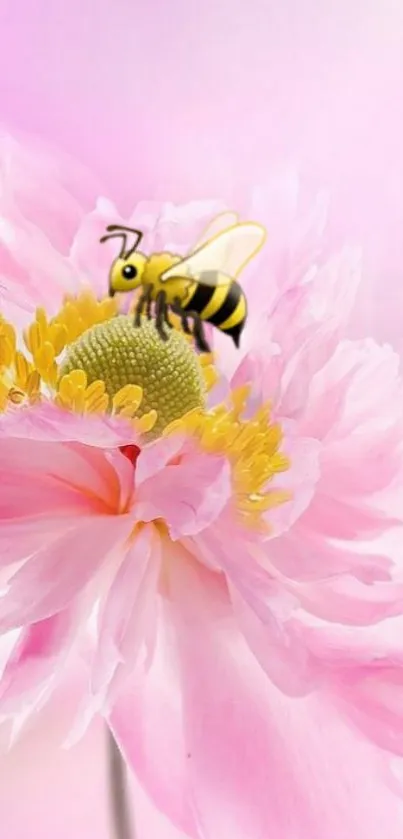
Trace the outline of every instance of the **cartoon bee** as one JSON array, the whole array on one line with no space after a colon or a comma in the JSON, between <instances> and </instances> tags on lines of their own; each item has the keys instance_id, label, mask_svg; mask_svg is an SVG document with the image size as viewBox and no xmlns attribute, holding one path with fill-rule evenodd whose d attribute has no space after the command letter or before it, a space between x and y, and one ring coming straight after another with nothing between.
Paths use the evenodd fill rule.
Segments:
<instances>
[{"instance_id":1,"label":"cartoon bee","mask_svg":"<svg viewBox=\"0 0 403 839\"><path fill-rule=\"evenodd\" d=\"M203 322L208 322L230 337L238 348L247 316L247 304L245 295L237 279L243 269L264 244L266 234L263 227L254 222L240 222L234 213L223 213L210 224L195 248L188 256L183 257L169 253L156 253L147 257L137 249L143 237L142 231L116 225L107 226L107 234L99 241L104 242L114 237L122 237L122 245L119 255L112 264L109 277L109 293L112 297L118 292L126 292L142 288L135 312L134 324L139 327L143 313L151 320L153 303L157 330L162 340L167 340L166 327L172 327L169 317L169 310L180 316L183 330L194 337L199 352L211 352L204 334ZM133 236L132 245L128 245L128 236ZM189 325L189 318L193 323L193 330Z\"/></svg>"}]
</instances>

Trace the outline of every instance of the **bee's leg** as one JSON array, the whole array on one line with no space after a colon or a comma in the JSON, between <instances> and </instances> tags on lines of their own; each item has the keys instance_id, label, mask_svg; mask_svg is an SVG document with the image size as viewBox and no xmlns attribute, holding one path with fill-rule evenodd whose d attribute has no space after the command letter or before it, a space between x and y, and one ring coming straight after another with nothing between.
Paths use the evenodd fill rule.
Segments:
<instances>
[{"instance_id":1,"label":"bee's leg","mask_svg":"<svg viewBox=\"0 0 403 839\"><path fill-rule=\"evenodd\" d=\"M168 340L168 336L165 332L163 327L166 322L166 312L167 308L166 299L166 294L163 290L157 293L156 302L156 327L160 337L164 341Z\"/></svg>"},{"instance_id":2,"label":"bee's leg","mask_svg":"<svg viewBox=\"0 0 403 839\"><path fill-rule=\"evenodd\" d=\"M205 353L210 353L211 350L206 340L204 333L203 323L200 317L199 313L191 311L187 313L193 320L193 335L195 339L196 345L200 352Z\"/></svg>"},{"instance_id":3,"label":"bee's leg","mask_svg":"<svg viewBox=\"0 0 403 839\"><path fill-rule=\"evenodd\" d=\"M168 304L165 304L164 313L164 321L167 326L171 329L173 328L173 325L169 317L169 308Z\"/></svg>"},{"instance_id":4,"label":"bee's leg","mask_svg":"<svg viewBox=\"0 0 403 839\"><path fill-rule=\"evenodd\" d=\"M174 303L171 307L174 313L180 316L181 320L181 326L185 334L191 334L191 330L188 323L188 313L184 310L183 310L181 306L181 302L179 298L175 298Z\"/></svg>"},{"instance_id":5,"label":"bee's leg","mask_svg":"<svg viewBox=\"0 0 403 839\"><path fill-rule=\"evenodd\" d=\"M146 301L146 315L148 320L151 320L152 316L152 287L150 284L148 295Z\"/></svg>"},{"instance_id":6,"label":"bee's leg","mask_svg":"<svg viewBox=\"0 0 403 839\"><path fill-rule=\"evenodd\" d=\"M135 315L134 324L138 328L141 324L141 317L143 313L144 307L147 306L147 317L151 317L152 285L147 285L139 298L135 311Z\"/></svg>"}]
</instances>

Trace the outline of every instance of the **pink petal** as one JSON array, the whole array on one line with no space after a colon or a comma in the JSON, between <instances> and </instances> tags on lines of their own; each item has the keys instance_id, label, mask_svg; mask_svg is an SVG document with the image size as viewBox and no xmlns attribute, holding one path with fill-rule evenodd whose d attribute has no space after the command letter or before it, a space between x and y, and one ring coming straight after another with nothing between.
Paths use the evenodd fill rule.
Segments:
<instances>
[{"instance_id":1,"label":"pink petal","mask_svg":"<svg viewBox=\"0 0 403 839\"><path fill-rule=\"evenodd\" d=\"M143 528L135 538L133 545L126 555L107 594L98 622L98 634L97 651L92 668L91 687L94 694L104 694L107 690L109 702L134 669L137 657L143 644L149 644L154 635L156 593L160 568L159 536L151 525Z\"/></svg>"},{"instance_id":2,"label":"pink petal","mask_svg":"<svg viewBox=\"0 0 403 839\"><path fill-rule=\"evenodd\" d=\"M148 521L158 518L163 518L168 526L171 538L175 540L181 537L194 535L208 527L218 517L231 496L230 471L226 459L194 451L185 454L178 464L168 464L155 478L150 478L138 487L134 511L139 520Z\"/></svg>"},{"instance_id":3,"label":"pink petal","mask_svg":"<svg viewBox=\"0 0 403 839\"><path fill-rule=\"evenodd\" d=\"M403 664L400 660L399 666L394 666L393 661L386 656L384 659L374 660L371 665L353 668L349 668L336 686L339 696L338 707L363 731L366 736L382 748L403 757L403 712L401 700L403 685Z\"/></svg>"},{"instance_id":4,"label":"pink petal","mask_svg":"<svg viewBox=\"0 0 403 839\"><path fill-rule=\"evenodd\" d=\"M370 552L358 542L326 539L321 533L306 525L304 516L288 532L270 542L270 562L283 574L296 580L307 581L319 580L347 572L366 584L390 578L394 564L386 549Z\"/></svg>"},{"instance_id":5,"label":"pink petal","mask_svg":"<svg viewBox=\"0 0 403 839\"><path fill-rule=\"evenodd\" d=\"M136 484L139 485L160 472L165 469L168 464L180 454L184 446L185 439L183 435L176 434L165 438L161 438L143 448L140 453L136 465Z\"/></svg>"},{"instance_id":6,"label":"pink petal","mask_svg":"<svg viewBox=\"0 0 403 839\"><path fill-rule=\"evenodd\" d=\"M80 629L81 609L75 604L74 607L63 611L58 614L30 626L24 629L3 673L0 684L0 710L2 714L17 714L23 712L27 706L32 708L43 702L49 691L57 679Z\"/></svg>"},{"instance_id":7,"label":"pink petal","mask_svg":"<svg viewBox=\"0 0 403 839\"><path fill-rule=\"evenodd\" d=\"M331 355L336 343L334 332L329 329L328 325L324 324L312 329L306 338L295 351L288 361L281 383L281 400L279 409L284 417L298 418L304 408L309 397L309 390L312 379L316 372L322 368L324 364Z\"/></svg>"},{"instance_id":8,"label":"pink petal","mask_svg":"<svg viewBox=\"0 0 403 839\"><path fill-rule=\"evenodd\" d=\"M171 822L164 815L150 800L136 778L132 776L132 781L131 788L133 791L133 808L135 815L135 819L136 835L137 839L149 839L149 837L156 837L156 839L189 839L190 836L195 839L196 834L193 830L191 834L178 831Z\"/></svg>"},{"instance_id":9,"label":"pink petal","mask_svg":"<svg viewBox=\"0 0 403 839\"><path fill-rule=\"evenodd\" d=\"M141 247L147 253L165 250L176 253L185 254L195 247L199 238L212 218L226 209L222 202L205 200L198 200L179 205L168 202L141 201L137 205L130 219L130 225L143 231L145 236Z\"/></svg>"},{"instance_id":10,"label":"pink petal","mask_svg":"<svg viewBox=\"0 0 403 839\"><path fill-rule=\"evenodd\" d=\"M305 518L305 525L334 538L344 539L371 538L401 520L400 490L403 472L402 447L401 385L398 375L398 359L390 349L377 347L367 341L341 344L333 358L312 383L311 394L301 426L304 431L323 436L324 444L321 461L322 473L317 495Z\"/></svg>"},{"instance_id":11,"label":"pink petal","mask_svg":"<svg viewBox=\"0 0 403 839\"><path fill-rule=\"evenodd\" d=\"M269 509L266 515L266 519L272 534L276 536L290 529L305 510L309 507L315 492L320 475L320 444L315 440L297 436L294 424L290 422L284 422L283 427L285 436L281 451L290 458L290 467L285 471L276 475L267 485L265 489L269 492L272 487L274 492L282 489L288 491L292 497L287 502Z\"/></svg>"},{"instance_id":12,"label":"pink petal","mask_svg":"<svg viewBox=\"0 0 403 839\"><path fill-rule=\"evenodd\" d=\"M393 616L401 614L403 610L403 584L388 577L368 583L346 573L327 577L325 569L322 578L311 581L295 580L283 575L271 560L270 553L271 541L267 543L264 550L251 544L249 550L254 559L246 564L242 561L242 551L235 550L229 555L217 539L215 534L208 534L203 537L204 544L210 542L210 549L219 559L219 563L225 570L234 585L242 591L245 586L256 593L265 583L264 575L268 572L283 588L299 602L303 609L326 621L358 626L369 625ZM366 575L359 575L366 580Z\"/></svg>"},{"instance_id":13,"label":"pink petal","mask_svg":"<svg viewBox=\"0 0 403 839\"><path fill-rule=\"evenodd\" d=\"M368 504L368 499L359 495L351 497L334 497L330 486L327 492L327 486L322 484L318 488L317 495L313 498L311 506L307 510L304 517L304 526L315 531L320 534L331 539L349 541L369 540L383 534L389 528L400 524L401 520L397 517L394 509L392 508L389 516L385 514L381 507L377 510L375 505Z\"/></svg>"},{"instance_id":14,"label":"pink petal","mask_svg":"<svg viewBox=\"0 0 403 839\"><path fill-rule=\"evenodd\" d=\"M301 425L305 433L321 437L328 437L335 441L344 439L347 443L350 435L357 435L357 442L360 442L358 431L361 427L371 429L373 433L386 430L394 425L400 413L398 401L402 390L399 374L399 357L389 346L378 346L371 339L361 341L341 341L330 360L317 374L311 385L309 401L306 405Z\"/></svg>"},{"instance_id":15,"label":"pink petal","mask_svg":"<svg viewBox=\"0 0 403 839\"><path fill-rule=\"evenodd\" d=\"M3 197L11 199L24 218L36 224L44 231L51 242L62 251L66 251L71 241L74 232L87 207L89 207L98 189L94 176L76 161L72 161L68 155L47 147L43 142L39 143L33 137L29 137L29 142L17 140L14 131L12 136L2 131L0 139L0 173Z\"/></svg>"},{"instance_id":16,"label":"pink petal","mask_svg":"<svg viewBox=\"0 0 403 839\"><path fill-rule=\"evenodd\" d=\"M66 257L62 256L52 245L40 228L21 217L14 205L2 206L3 216L0 223L0 244L7 251L11 258L28 276L28 283L24 283L21 290L29 296L33 312L38 304L45 305L48 313L55 314L60 307L64 295L68 292L73 292L77 290L81 279ZM16 271L6 284L13 293L19 282L19 277Z\"/></svg>"},{"instance_id":17,"label":"pink petal","mask_svg":"<svg viewBox=\"0 0 403 839\"><path fill-rule=\"evenodd\" d=\"M100 243L100 238L105 235L107 225L124 223L113 203L105 199L98 199L95 210L85 216L74 238L70 251L70 259L80 275L85 276L99 296L105 296L108 292L108 277L111 265L119 251L119 244L117 239L111 239L110 242Z\"/></svg>"},{"instance_id":18,"label":"pink petal","mask_svg":"<svg viewBox=\"0 0 403 839\"><path fill-rule=\"evenodd\" d=\"M368 585L348 575L326 580L311 582L294 582L283 579L284 586L298 598L303 608L322 619L356 626L372 624L392 616L399 615L403 610L403 583L383 581Z\"/></svg>"},{"instance_id":19,"label":"pink petal","mask_svg":"<svg viewBox=\"0 0 403 839\"><path fill-rule=\"evenodd\" d=\"M125 757L142 785L159 810L166 814L172 822L191 836L198 836L189 798L188 777L189 764L183 732L181 706L181 688L175 655L172 619L169 601L159 595L157 608L158 627L155 645L151 662L139 668L126 688L116 699L109 721Z\"/></svg>"},{"instance_id":20,"label":"pink petal","mask_svg":"<svg viewBox=\"0 0 403 839\"><path fill-rule=\"evenodd\" d=\"M245 648L231 623L230 611L223 591L212 574L189 565L172 568L171 587L182 676L184 726L189 757L188 774L199 830L205 839L220 837L266 839L269 835L281 839L351 839L356 836L378 839L380 835L398 839L403 829L403 808L401 802L386 785L384 756L348 727L323 693L297 700L286 698L273 686Z\"/></svg>"},{"instance_id":21,"label":"pink petal","mask_svg":"<svg viewBox=\"0 0 403 839\"><path fill-rule=\"evenodd\" d=\"M120 485L117 474L101 450L77 444L47 442L40 440L8 438L0 437L0 467L2 478L0 493L0 516L4 519L24 518L42 514L48 517L52 512L59 516L80 513L110 512L118 509L120 496Z\"/></svg>"},{"instance_id":22,"label":"pink petal","mask_svg":"<svg viewBox=\"0 0 403 839\"><path fill-rule=\"evenodd\" d=\"M364 732L366 736L382 748L403 756L403 715L401 697L403 682L403 652L401 641L403 617L399 616L370 627L359 628L344 627L337 624L331 625L316 621L312 624L305 622L301 627L301 641L326 668L335 701L339 710Z\"/></svg>"},{"instance_id":23,"label":"pink petal","mask_svg":"<svg viewBox=\"0 0 403 839\"><path fill-rule=\"evenodd\" d=\"M327 442L323 452L322 465L323 484L331 487L334 495L354 501L354 496L363 495L368 503L377 507L381 500L380 494L385 490L390 494L390 489L395 481L397 486L402 474L401 428L397 427L389 429L385 427L378 433L364 424L360 426L360 433L356 435L352 434L348 444L345 440L334 442ZM346 469L346 461L350 468Z\"/></svg>"},{"instance_id":24,"label":"pink petal","mask_svg":"<svg viewBox=\"0 0 403 839\"><path fill-rule=\"evenodd\" d=\"M266 588L264 603L256 606L249 592L244 598L234 586L230 586L231 599L237 624L254 655L270 678L284 693L295 696L302 695L317 686L321 676L319 664L303 641L303 634L298 631L298 623L287 620L283 613L287 606L287 593L273 581Z\"/></svg>"},{"instance_id":25,"label":"pink petal","mask_svg":"<svg viewBox=\"0 0 403 839\"><path fill-rule=\"evenodd\" d=\"M129 534L132 524L128 516L100 516L96 518L84 519L74 527L60 535L58 540L38 551L11 578L8 591L0 600L0 626L2 631L45 619L66 607L82 591L105 561L111 551L122 550L122 544Z\"/></svg>"},{"instance_id":26,"label":"pink petal","mask_svg":"<svg viewBox=\"0 0 403 839\"><path fill-rule=\"evenodd\" d=\"M356 297L362 274L362 254L360 248L354 247L346 247L334 255L326 256L326 260L313 275L311 279L303 278L310 284L309 293L309 303L306 314L307 320L314 319L317 324L323 323L328 325L329 332L333 333L335 342L344 335L348 324Z\"/></svg>"},{"instance_id":27,"label":"pink petal","mask_svg":"<svg viewBox=\"0 0 403 839\"><path fill-rule=\"evenodd\" d=\"M58 442L79 442L101 448L116 448L132 443L138 443L138 437L130 424L122 419L114 419L113 417L90 415L83 416L60 408L52 403L43 402L38 405L29 407L15 411L10 411L0 416L0 437L26 438L37 441Z\"/></svg>"},{"instance_id":28,"label":"pink petal","mask_svg":"<svg viewBox=\"0 0 403 839\"><path fill-rule=\"evenodd\" d=\"M300 604L293 592L273 578L265 567L268 563L265 553L248 540L248 535L234 528L226 540L222 527L210 530L197 539L197 547L208 568L219 567L225 572L236 621L252 651L272 680L286 693L298 695L312 689L319 677L316 658L301 641L298 625L289 620Z\"/></svg>"},{"instance_id":29,"label":"pink petal","mask_svg":"<svg viewBox=\"0 0 403 839\"><path fill-rule=\"evenodd\" d=\"M63 515L59 517L53 515L49 518L42 517L24 519L2 520L0 528L0 566L5 567L18 563L38 551L45 543L49 545L58 539L63 531L72 528L76 525L76 518Z\"/></svg>"}]
</instances>

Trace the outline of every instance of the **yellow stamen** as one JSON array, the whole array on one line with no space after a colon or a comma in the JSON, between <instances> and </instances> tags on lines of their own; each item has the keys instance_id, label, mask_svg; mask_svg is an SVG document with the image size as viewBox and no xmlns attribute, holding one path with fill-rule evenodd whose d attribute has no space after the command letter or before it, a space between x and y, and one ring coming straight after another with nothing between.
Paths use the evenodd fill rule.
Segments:
<instances>
[{"instance_id":1,"label":"yellow stamen","mask_svg":"<svg viewBox=\"0 0 403 839\"><path fill-rule=\"evenodd\" d=\"M152 431L154 428L158 418L158 414L155 410L151 410L138 419L135 419L134 422L135 427L139 434L146 434Z\"/></svg>"},{"instance_id":2,"label":"yellow stamen","mask_svg":"<svg viewBox=\"0 0 403 839\"><path fill-rule=\"evenodd\" d=\"M33 366L18 349L15 328L0 315L0 411L6 410L8 404L19 405L26 401L33 402L39 398L40 386L40 376Z\"/></svg>"},{"instance_id":3,"label":"yellow stamen","mask_svg":"<svg viewBox=\"0 0 403 839\"><path fill-rule=\"evenodd\" d=\"M275 475L289 468L289 459L279 450L282 440L281 426L270 423L270 408L268 404L260 408L251 419L243 419L242 414L245 407L249 389L244 386L231 393L231 407L221 405L209 412L193 412L165 430L167 434L180 431L194 435L199 439L202 448L211 453L226 455L231 462L234 489L237 499L237 508L243 519L250 525L261 526L261 513L288 500L291 496L287 491L272 489L267 486Z\"/></svg>"},{"instance_id":4,"label":"yellow stamen","mask_svg":"<svg viewBox=\"0 0 403 839\"><path fill-rule=\"evenodd\" d=\"M0 318L0 369L9 367L13 360L16 348L16 336L13 327L7 322Z\"/></svg>"},{"instance_id":5,"label":"yellow stamen","mask_svg":"<svg viewBox=\"0 0 403 839\"><path fill-rule=\"evenodd\" d=\"M24 389L31 371L31 366L28 361L25 357L21 351L16 351L14 359L15 370L16 384L22 389Z\"/></svg>"},{"instance_id":6,"label":"yellow stamen","mask_svg":"<svg viewBox=\"0 0 403 839\"><path fill-rule=\"evenodd\" d=\"M143 393L142 388L137 385L129 384L120 389L114 396L112 400L113 408L113 412L116 414L120 413L130 407L131 412L130 416L134 416L140 405L143 397Z\"/></svg>"}]
</instances>

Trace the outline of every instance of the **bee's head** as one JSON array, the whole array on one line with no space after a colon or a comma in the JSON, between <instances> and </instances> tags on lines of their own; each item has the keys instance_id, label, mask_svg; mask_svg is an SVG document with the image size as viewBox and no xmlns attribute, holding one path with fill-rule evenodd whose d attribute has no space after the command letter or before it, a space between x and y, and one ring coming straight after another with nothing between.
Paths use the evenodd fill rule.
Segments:
<instances>
[{"instance_id":1,"label":"bee's head","mask_svg":"<svg viewBox=\"0 0 403 839\"><path fill-rule=\"evenodd\" d=\"M128 228L114 225L110 225L107 229L107 234L101 238L101 242L117 237L122 237L122 247L119 255L112 264L109 276L109 294L112 298L117 292L127 292L138 288L142 282L142 278L147 259L144 255L136 250L136 249L142 237L142 232ZM134 244L128 249L127 243L127 233L135 234Z\"/></svg>"},{"instance_id":2,"label":"bee's head","mask_svg":"<svg viewBox=\"0 0 403 839\"><path fill-rule=\"evenodd\" d=\"M138 252L133 254L127 259L119 257L112 264L109 277L109 295L113 297L115 293L131 291L138 288L141 284L145 265L147 260L142 253Z\"/></svg>"}]
</instances>

